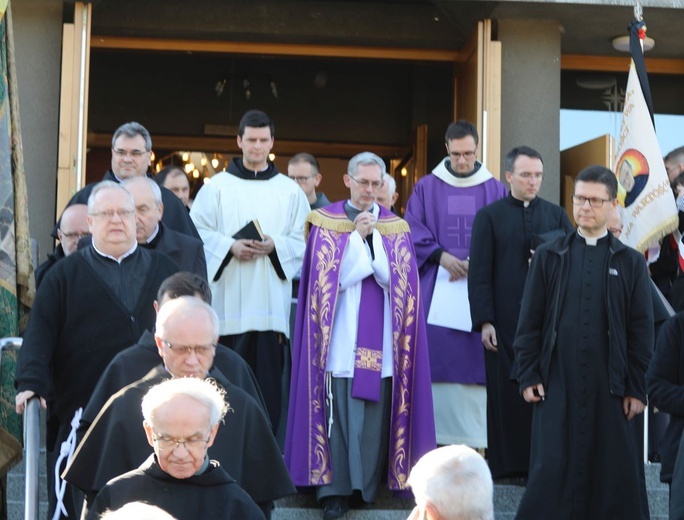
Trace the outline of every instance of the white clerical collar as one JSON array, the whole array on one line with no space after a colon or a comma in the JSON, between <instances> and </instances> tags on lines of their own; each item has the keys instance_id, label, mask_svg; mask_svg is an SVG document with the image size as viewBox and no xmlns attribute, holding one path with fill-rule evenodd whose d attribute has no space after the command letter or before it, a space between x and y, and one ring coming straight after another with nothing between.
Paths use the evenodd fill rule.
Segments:
<instances>
[{"instance_id":1,"label":"white clerical collar","mask_svg":"<svg viewBox=\"0 0 684 520\"><path fill-rule=\"evenodd\" d=\"M492 175L485 166L478 162L479 167L476 172L465 177L457 177L450 173L445 165L446 161L450 161L448 155L432 172L435 176L450 185L457 188L465 188L479 185L494 177Z\"/></svg>"},{"instance_id":2,"label":"white clerical collar","mask_svg":"<svg viewBox=\"0 0 684 520\"><path fill-rule=\"evenodd\" d=\"M124 259L134 253L138 245L136 241L133 246L133 247L118 258L116 258L99 250L93 240L92 244L94 249L99 255L113 260L120 264Z\"/></svg>"},{"instance_id":3,"label":"white clerical collar","mask_svg":"<svg viewBox=\"0 0 684 520\"><path fill-rule=\"evenodd\" d=\"M151 235L147 238L146 243L151 243L155 238L158 234L160 229L160 227L158 223L155 229Z\"/></svg>"},{"instance_id":4,"label":"white clerical collar","mask_svg":"<svg viewBox=\"0 0 684 520\"><path fill-rule=\"evenodd\" d=\"M363 210L355 206L351 200L350 198L347 202L348 205L356 210L360 212L367 211L369 211L377 220L379 213L379 208L378 204L374 202L372 208L369 210Z\"/></svg>"},{"instance_id":5,"label":"white clerical collar","mask_svg":"<svg viewBox=\"0 0 684 520\"><path fill-rule=\"evenodd\" d=\"M577 232L585 241L587 245L592 246L596 246L599 240L607 236L608 233L607 229L601 236L597 237L588 237L582 234L581 230L578 228Z\"/></svg>"}]
</instances>

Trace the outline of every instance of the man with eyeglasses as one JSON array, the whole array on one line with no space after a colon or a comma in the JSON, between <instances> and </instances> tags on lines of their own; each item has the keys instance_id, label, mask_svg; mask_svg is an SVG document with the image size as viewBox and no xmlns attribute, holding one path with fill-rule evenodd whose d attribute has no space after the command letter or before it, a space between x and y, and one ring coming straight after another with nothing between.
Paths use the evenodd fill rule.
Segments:
<instances>
[{"instance_id":1,"label":"man with eyeglasses","mask_svg":"<svg viewBox=\"0 0 684 520\"><path fill-rule=\"evenodd\" d=\"M263 510L266 516L270 517L274 500L295 492L284 464L265 412L258 402L243 389L229 381L214 363L218 346L218 318L210 305L193 296L181 296L163 303L157 316L154 340L161 363L140 379L128 385L113 395L99 412L83 438L65 475L66 479L85 492L89 505L95 495L110 479L138 467L150 453L142 431L137 427L142 421L139 405L141 399L151 387L170 378L213 378L231 397L231 413L219 428L215 443L209 454L219 461ZM94 409L89 405L84 414L92 420Z\"/></svg>"},{"instance_id":2,"label":"man with eyeglasses","mask_svg":"<svg viewBox=\"0 0 684 520\"><path fill-rule=\"evenodd\" d=\"M132 177L123 182L124 187L132 194L136 205L136 237L139 244L143 247L148 248L167 255L178 264L180 270L195 273L206 279L207 277L206 261L202 242L198 239L175 231L167 227L163 222L163 215L165 208L163 204L160 186L150 178L144 177Z\"/></svg>"},{"instance_id":3,"label":"man with eyeglasses","mask_svg":"<svg viewBox=\"0 0 684 520\"><path fill-rule=\"evenodd\" d=\"M235 398L210 381L191 377L169 379L145 391L142 403L138 398L136 415L144 418L144 422L136 424L136 429L148 444L146 458L139 467L109 482L97 496L85 519L99 520L106 510L115 510L130 502L141 501L161 508L179 520L202 519L231 519L264 520L264 515L247 493L238 485L235 478L220 460L213 460L211 450L217 442L222 420L230 422ZM155 454L148 455L151 446Z\"/></svg>"},{"instance_id":4,"label":"man with eyeglasses","mask_svg":"<svg viewBox=\"0 0 684 520\"><path fill-rule=\"evenodd\" d=\"M445 137L448 155L433 169L432 173L419 180L407 203L406 219L410 226L420 271L422 293L425 299L424 312L429 319L430 306L435 305L435 310L451 305L457 307L453 321L428 319L427 329L437 438L438 445L465 444L473 448L487 447L486 399L484 356L480 333L472 332L469 324L456 322L457 314L469 314L466 290L473 222L479 209L504 197L507 189L477 160L478 144L478 133L473 124L460 119L448 126ZM461 286L460 301L441 302L440 298L432 298L435 291L454 289Z\"/></svg>"},{"instance_id":5,"label":"man with eyeglasses","mask_svg":"<svg viewBox=\"0 0 684 520\"><path fill-rule=\"evenodd\" d=\"M113 134L111 148L112 153L111 166L102 179L119 183L129 178L151 176L148 172L152 151L152 139L147 129L138 122L129 122L120 126ZM165 225L178 232L198 238L199 235L183 203L168 189L161 187L162 199L165 209L162 219ZM86 204L93 188L97 183L87 185L73 196L67 206L78 203ZM52 237L57 237L58 222L52 233Z\"/></svg>"},{"instance_id":6,"label":"man with eyeglasses","mask_svg":"<svg viewBox=\"0 0 684 520\"><path fill-rule=\"evenodd\" d=\"M296 181L306 196L311 210L320 208L331 204L323 192L316 193L316 189L320 184L322 177L319 164L316 158L312 155L308 153L298 153L291 158L288 163L288 176L295 181Z\"/></svg>"},{"instance_id":7,"label":"man with eyeglasses","mask_svg":"<svg viewBox=\"0 0 684 520\"><path fill-rule=\"evenodd\" d=\"M642 254L624 245L607 231L607 221L617 205L617 180L615 174L604 166L594 165L583 170L576 176L573 198L573 214L578 227L577 231L538 248L533 256L522 299L520 316L513 346L518 364L517 377L522 398L533 405L530 469L528 482L516 519L615 518L641 520L648 517L642 450L637 434L639 424L635 417L644 411L646 400L646 372L653 348L654 334L653 308L645 259Z\"/></svg>"},{"instance_id":8,"label":"man with eyeglasses","mask_svg":"<svg viewBox=\"0 0 684 520\"><path fill-rule=\"evenodd\" d=\"M48 255L48 259L35 270L36 288L38 288L49 269L54 266L56 262L77 251L79 240L90 235L87 220L87 206L84 204L76 204L66 208L62 214L59 228L57 232L60 243L55 249L54 253Z\"/></svg>"},{"instance_id":9,"label":"man with eyeglasses","mask_svg":"<svg viewBox=\"0 0 684 520\"><path fill-rule=\"evenodd\" d=\"M516 482L527 477L529 462L532 407L521 398L516 384L510 379L514 364L513 341L518 321L519 305L533 250L543 242L564 236L574 229L564 209L540 198L538 194L543 178L543 161L539 152L525 145L511 150L505 157L505 177L510 186L510 194L478 211L473 224L468 277L468 288L473 330L481 332L485 353L487 401L487 457L493 478L513 478Z\"/></svg>"},{"instance_id":10,"label":"man with eyeglasses","mask_svg":"<svg viewBox=\"0 0 684 520\"><path fill-rule=\"evenodd\" d=\"M684 172L684 146L671 150L664 158L665 167L668 174L668 178L671 183L681 174Z\"/></svg>"},{"instance_id":11,"label":"man with eyeglasses","mask_svg":"<svg viewBox=\"0 0 684 520\"><path fill-rule=\"evenodd\" d=\"M256 376L265 400L274 431L278 431L282 404L282 379L285 356L289 355L290 319L292 280L300 269L305 246L303 228L310 207L302 190L286 176L280 173L275 163L268 159L274 144L274 124L267 114L258 110L250 110L240 119L237 142L243 157L233 158L226 171L215 174L198 192L190 214L204 242L209 278L213 294L213 306L219 316L221 342L238 352L249 364ZM257 220L263 233L263 240L235 237L248 223Z\"/></svg>"},{"instance_id":12,"label":"man with eyeglasses","mask_svg":"<svg viewBox=\"0 0 684 520\"><path fill-rule=\"evenodd\" d=\"M357 491L364 502L373 502L386 467L389 490L407 490L408 472L421 455L434 448L435 443L427 357L417 267L407 223L373 201L383 182L385 162L374 153L364 152L350 159L344 183L350 191L350 198L311 212L307 218L308 241L302 272L293 348L293 364L285 459L296 486L316 486L316 496L324 511L324 520L339 518L349 510L351 496Z\"/></svg>"},{"instance_id":13,"label":"man with eyeglasses","mask_svg":"<svg viewBox=\"0 0 684 520\"><path fill-rule=\"evenodd\" d=\"M48 412L46 441L50 506L52 511L57 503L53 485L55 461L60 454L62 442L68 440L72 419L78 410L86 405L99 376L117 353L136 341L145 329L153 329L155 315L152 303L163 280L178 270L176 264L165 255L137 247L135 226L135 207L131 194L118 183L104 181L94 188L88 201L88 223L92 238L91 245L59 261L47 274L37 293L26 330L15 377L17 413L22 413L28 399L37 395ZM70 517L74 515L71 493L68 488L63 502Z\"/></svg>"}]
</instances>

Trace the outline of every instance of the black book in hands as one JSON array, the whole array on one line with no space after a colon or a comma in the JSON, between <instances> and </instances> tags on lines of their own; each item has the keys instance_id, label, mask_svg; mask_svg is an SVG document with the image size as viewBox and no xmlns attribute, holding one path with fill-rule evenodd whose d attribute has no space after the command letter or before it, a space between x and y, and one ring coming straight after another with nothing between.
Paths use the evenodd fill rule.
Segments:
<instances>
[{"instance_id":1,"label":"black book in hands","mask_svg":"<svg viewBox=\"0 0 684 520\"><path fill-rule=\"evenodd\" d=\"M242 239L247 240L253 240L264 241L264 234L257 219L253 219L244 226L231 237L236 240ZM286 278L285 274L277 256L275 249L273 252L268 255L275 270L280 279L285 280ZM221 276L223 271L233 256L231 252L229 251L213 279L214 282L218 281Z\"/></svg>"},{"instance_id":2,"label":"black book in hands","mask_svg":"<svg viewBox=\"0 0 684 520\"><path fill-rule=\"evenodd\" d=\"M264 235L257 219L253 219L244 226L231 237L236 240L239 239L254 240L264 241Z\"/></svg>"}]
</instances>

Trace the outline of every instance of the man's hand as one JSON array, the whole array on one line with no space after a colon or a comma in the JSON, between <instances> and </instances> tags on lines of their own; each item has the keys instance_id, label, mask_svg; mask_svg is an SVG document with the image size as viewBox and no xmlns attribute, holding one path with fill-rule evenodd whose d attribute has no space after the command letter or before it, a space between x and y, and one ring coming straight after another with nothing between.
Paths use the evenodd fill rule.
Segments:
<instances>
[{"instance_id":1,"label":"man's hand","mask_svg":"<svg viewBox=\"0 0 684 520\"><path fill-rule=\"evenodd\" d=\"M265 236L264 240L262 241L247 239L239 239L234 242L230 249L230 250L234 257L240 261L250 261L257 257L266 256L272 252L275 248L275 244L271 237Z\"/></svg>"},{"instance_id":2,"label":"man's hand","mask_svg":"<svg viewBox=\"0 0 684 520\"><path fill-rule=\"evenodd\" d=\"M375 219L373 215L368 211L364 211L359 214L354 221L354 223L356 230L364 240L366 239L369 234L371 234L375 223Z\"/></svg>"},{"instance_id":3,"label":"man's hand","mask_svg":"<svg viewBox=\"0 0 684 520\"><path fill-rule=\"evenodd\" d=\"M467 277L469 264L468 260L460 260L446 251L442 253L440 260L440 265L449 271L450 275L450 281L458 280Z\"/></svg>"},{"instance_id":4,"label":"man's hand","mask_svg":"<svg viewBox=\"0 0 684 520\"><path fill-rule=\"evenodd\" d=\"M253 240L251 246L256 256L267 256L274 251L275 247L274 241L270 236L264 235L264 241Z\"/></svg>"},{"instance_id":5,"label":"man's hand","mask_svg":"<svg viewBox=\"0 0 684 520\"><path fill-rule=\"evenodd\" d=\"M490 323L487 322L482 325L482 329L481 334L482 338L482 342L486 349L492 352L498 352L497 345L497 340L495 327Z\"/></svg>"},{"instance_id":6,"label":"man's hand","mask_svg":"<svg viewBox=\"0 0 684 520\"><path fill-rule=\"evenodd\" d=\"M542 383L538 383L538 384L528 387L524 390L522 395L526 402L532 403L536 403L545 400L545 392L544 387Z\"/></svg>"},{"instance_id":7,"label":"man's hand","mask_svg":"<svg viewBox=\"0 0 684 520\"><path fill-rule=\"evenodd\" d=\"M36 395L34 391L28 390L16 394L15 400L16 412L18 414L22 414L29 399ZM44 398L40 396L40 404L41 408L46 409L46 402Z\"/></svg>"},{"instance_id":8,"label":"man's hand","mask_svg":"<svg viewBox=\"0 0 684 520\"><path fill-rule=\"evenodd\" d=\"M623 412L627 419L630 420L636 415L643 413L645 409L646 404L636 398L627 396L623 398Z\"/></svg>"}]
</instances>

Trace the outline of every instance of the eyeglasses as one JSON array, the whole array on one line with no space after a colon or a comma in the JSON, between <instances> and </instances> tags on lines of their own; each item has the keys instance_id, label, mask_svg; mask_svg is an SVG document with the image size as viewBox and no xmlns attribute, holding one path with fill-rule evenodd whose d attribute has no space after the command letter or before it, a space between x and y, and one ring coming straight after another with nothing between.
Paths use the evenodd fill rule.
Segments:
<instances>
[{"instance_id":1,"label":"eyeglasses","mask_svg":"<svg viewBox=\"0 0 684 520\"><path fill-rule=\"evenodd\" d=\"M450 152L450 156L455 160L460 160L458 159L462 158L466 160L471 160L475 157L476 153L476 151L470 151L462 153L454 152Z\"/></svg>"},{"instance_id":2,"label":"eyeglasses","mask_svg":"<svg viewBox=\"0 0 684 520\"><path fill-rule=\"evenodd\" d=\"M289 178L293 180L299 184L302 184L315 177L315 175L311 175L313 176L289 176Z\"/></svg>"},{"instance_id":3,"label":"eyeglasses","mask_svg":"<svg viewBox=\"0 0 684 520\"><path fill-rule=\"evenodd\" d=\"M587 201L589 204L592 208L598 208L602 207L605 202L610 202L614 199L589 198L582 196L577 195L573 195L572 198L574 205L580 206L584 206Z\"/></svg>"},{"instance_id":4,"label":"eyeglasses","mask_svg":"<svg viewBox=\"0 0 684 520\"><path fill-rule=\"evenodd\" d=\"M116 214L119 218L123 219L134 214L135 214L135 210L129 210L119 209L117 210L106 210L104 211L91 213L90 216L97 218L101 218L112 219Z\"/></svg>"},{"instance_id":5,"label":"eyeglasses","mask_svg":"<svg viewBox=\"0 0 684 520\"><path fill-rule=\"evenodd\" d=\"M194 351L197 357L205 356L209 355L212 351L212 350L216 348L217 344L213 343L206 345L188 346L174 345L167 341L162 339L162 343L171 350L174 355L183 356L189 355Z\"/></svg>"},{"instance_id":6,"label":"eyeglasses","mask_svg":"<svg viewBox=\"0 0 684 520\"><path fill-rule=\"evenodd\" d=\"M130 151L119 149L112 149L113 154L120 158L126 157L130 157L134 159L139 159L145 154L149 151L134 150Z\"/></svg>"},{"instance_id":7,"label":"eyeglasses","mask_svg":"<svg viewBox=\"0 0 684 520\"><path fill-rule=\"evenodd\" d=\"M154 442L156 443L160 450L165 451L167 450L172 451L176 449L181 445L188 451L198 450L208 443L210 439L210 437L206 439L198 438L200 439L190 439L182 440L160 436L155 433L153 437Z\"/></svg>"},{"instance_id":8,"label":"eyeglasses","mask_svg":"<svg viewBox=\"0 0 684 520\"><path fill-rule=\"evenodd\" d=\"M352 176L350 174L349 177L353 180L360 186L366 190L369 186L373 189L380 189L384 184L384 180L376 181L369 181L364 179L360 180L358 180Z\"/></svg>"},{"instance_id":9,"label":"eyeglasses","mask_svg":"<svg viewBox=\"0 0 684 520\"><path fill-rule=\"evenodd\" d=\"M75 238L80 239L85 237L89 237L91 234L88 232L77 232L79 231L68 233L60 230L62 238L70 239Z\"/></svg>"}]
</instances>

